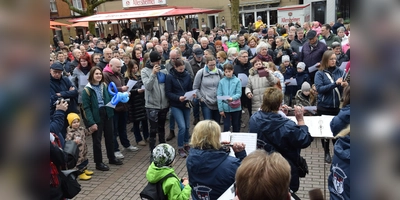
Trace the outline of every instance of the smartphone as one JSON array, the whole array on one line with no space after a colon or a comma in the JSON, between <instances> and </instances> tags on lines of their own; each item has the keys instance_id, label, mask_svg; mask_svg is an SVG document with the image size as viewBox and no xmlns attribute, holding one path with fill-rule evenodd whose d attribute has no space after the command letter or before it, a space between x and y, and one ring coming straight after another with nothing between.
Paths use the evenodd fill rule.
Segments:
<instances>
[{"instance_id":1,"label":"smartphone","mask_svg":"<svg viewBox=\"0 0 400 200\"><path fill-rule=\"evenodd\" d=\"M258 68L258 71L259 77L265 77L269 75L269 72L264 69L266 68Z\"/></svg>"}]
</instances>

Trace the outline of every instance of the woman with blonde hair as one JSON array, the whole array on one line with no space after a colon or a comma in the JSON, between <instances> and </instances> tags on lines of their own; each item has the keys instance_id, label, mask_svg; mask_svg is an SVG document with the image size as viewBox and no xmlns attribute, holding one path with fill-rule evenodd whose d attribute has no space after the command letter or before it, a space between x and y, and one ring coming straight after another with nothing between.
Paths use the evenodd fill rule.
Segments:
<instances>
[{"instance_id":1,"label":"woman with blonde hair","mask_svg":"<svg viewBox=\"0 0 400 200\"><path fill-rule=\"evenodd\" d=\"M293 52L290 45L287 40L287 39L281 36L279 36L275 38L276 48L274 51L273 56L274 63L279 66L282 62L282 56L287 55L290 57L290 62L294 61L293 60L293 56L292 54Z\"/></svg>"},{"instance_id":2,"label":"woman with blonde hair","mask_svg":"<svg viewBox=\"0 0 400 200\"><path fill-rule=\"evenodd\" d=\"M218 199L235 181L235 177L236 171L240 164L242 159L246 157L245 144L237 142L233 144L232 148L235 153L236 158L229 155L225 147L224 149L220 142L221 130L220 126L217 122L210 120L202 120L194 127L190 143L191 147L189 155L186 160L186 164L189 177L189 184L194 187L192 190L192 199L196 200L203 199ZM203 190L207 190L206 194Z\"/></svg>"}]
</instances>

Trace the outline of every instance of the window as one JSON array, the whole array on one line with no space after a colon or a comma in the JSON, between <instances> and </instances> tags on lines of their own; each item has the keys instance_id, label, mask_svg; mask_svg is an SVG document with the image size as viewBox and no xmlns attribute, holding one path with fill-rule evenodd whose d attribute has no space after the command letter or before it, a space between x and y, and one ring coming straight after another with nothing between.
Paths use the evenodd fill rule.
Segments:
<instances>
[{"instance_id":1,"label":"window","mask_svg":"<svg viewBox=\"0 0 400 200\"><path fill-rule=\"evenodd\" d=\"M50 0L50 11L53 12L57 12L57 8L55 0Z\"/></svg>"},{"instance_id":2,"label":"window","mask_svg":"<svg viewBox=\"0 0 400 200\"><path fill-rule=\"evenodd\" d=\"M74 7L80 10L83 10L82 3L82 1L80 0L72 0L72 3ZM78 16L81 14L71 11L71 15Z\"/></svg>"}]
</instances>

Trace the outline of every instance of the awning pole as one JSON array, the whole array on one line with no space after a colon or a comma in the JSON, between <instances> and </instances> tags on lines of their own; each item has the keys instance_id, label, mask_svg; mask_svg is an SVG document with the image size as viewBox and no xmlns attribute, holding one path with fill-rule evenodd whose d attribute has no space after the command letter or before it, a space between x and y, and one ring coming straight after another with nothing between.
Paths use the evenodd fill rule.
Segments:
<instances>
[{"instance_id":1,"label":"awning pole","mask_svg":"<svg viewBox=\"0 0 400 200\"><path fill-rule=\"evenodd\" d=\"M158 17L159 30L159 34L160 38L162 34L161 31L161 21L160 17Z\"/></svg>"}]
</instances>

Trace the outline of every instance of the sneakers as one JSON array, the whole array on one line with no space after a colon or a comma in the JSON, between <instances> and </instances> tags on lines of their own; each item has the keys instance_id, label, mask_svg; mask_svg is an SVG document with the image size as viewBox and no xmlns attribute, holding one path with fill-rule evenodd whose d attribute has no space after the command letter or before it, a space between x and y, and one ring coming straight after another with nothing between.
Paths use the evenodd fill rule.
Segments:
<instances>
[{"instance_id":1,"label":"sneakers","mask_svg":"<svg viewBox=\"0 0 400 200\"><path fill-rule=\"evenodd\" d=\"M142 146L146 146L148 144L143 140L139 142L138 141L138 145Z\"/></svg>"},{"instance_id":2,"label":"sneakers","mask_svg":"<svg viewBox=\"0 0 400 200\"><path fill-rule=\"evenodd\" d=\"M325 156L325 162L327 163L331 163L332 162L331 155L328 153L326 153Z\"/></svg>"},{"instance_id":3,"label":"sneakers","mask_svg":"<svg viewBox=\"0 0 400 200\"><path fill-rule=\"evenodd\" d=\"M242 110L242 114L245 114L245 110Z\"/></svg>"},{"instance_id":4,"label":"sneakers","mask_svg":"<svg viewBox=\"0 0 400 200\"><path fill-rule=\"evenodd\" d=\"M84 174L89 175L89 176L94 174L94 172L86 169L85 171L84 169Z\"/></svg>"},{"instance_id":5,"label":"sneakers","mask_svg":"<svg viewBox=\"0 0 400 200\"><path fill-rule=\"evenodd\" d=\"M91 176L89 176L84 173L83 173L79 175L79 179L82 180L90 180L91 178Z\"/></svg>"},{"instance_id":6,"label":"sneakers","mask_svg":"<svg viewBox=\"0 0 400 200\"><path fill-rule=\"evenodd\" d=\"M123 159L124 157L124 155L119 151L118 151L114 153L115 157L118 159Z\"/></svg>"},{"instance_id":7,"label":"sneakers","mask_svg":"<svg viewBox=\"0 0 400 200\"><path fill-rule=\"evenodd\" d=\"M166 139L166 141L169 141L173 139L174 137L175 139L175 135L174 130L170 130L170 134L169 135Z\"/></svg>"},{"instance_id":8,"label":"sneakers","mask_svg":"<svg viewBox=\"0 0 400 200\"><path fill-rule=\"evenodd\" d=\"M185 145L184 147L184 151L185 150L187 154L189 154L190 148L190 146L189 145Z\"/></svg>"},{"instance_id":9,"label":"sneakers","mask_svg":"<svg viewBox=\"0 0 400 200\"><path fill-rule=\"evenodd\" d=\"M241 124L241 128L245 128L246 126L246 125L243 121Z\"/></svg>"},{"instance_id":10,"label":"sneakers","mask_svg":"<svg viewBox=\"0 0 400 200\"><path fill-rule=\"evenodd\" d=\"M137 151L140 149L136 147L131 145L132 146L127 147L126 149L130 150L131 151Z\"/></svg>"},{"instance_id":11,"label":"sneakers","mask_svg":"<svg viewBox=\"0 0 400 200\"><path fill-rule=\"evenodd\" d=\"M178 155L179 153L180 157L185 158L187 157L187 153L186 152L183 148L179 148L178 151Z\"/></svg>"},{"instance_id":12,"label":"sneakers","mask_svg":"<svg viewBox=\"0 0 400 200\"><path fill-rule=\"evenodd\" d=\"M195 125L201 120L199 118L195 118L193 122L193 125Z\"/></svg>"}]
</instances>

